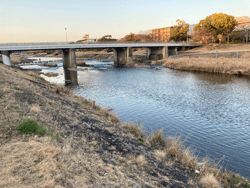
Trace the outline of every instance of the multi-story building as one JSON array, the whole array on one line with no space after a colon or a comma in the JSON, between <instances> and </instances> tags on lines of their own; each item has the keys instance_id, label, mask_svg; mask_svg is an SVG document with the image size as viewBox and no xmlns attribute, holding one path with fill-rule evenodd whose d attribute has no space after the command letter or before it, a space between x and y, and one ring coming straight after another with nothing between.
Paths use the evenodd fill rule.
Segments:
<instances>
[{"instance_id":1,"label":"multi-story building","mask_svg":"<svg viewBox=\"0 0 250 188\"><path fill-rule=\"evenodd\" d=\"M166 28L153 29L152 31L152 35L153 41L161 41L165 42L169 41L169 40L172 35L172 33L173 27L164 27Z\"/></svg>"},{"instance_id":2,"label":"multi-story building","mask_svg":"<svg viewBox=\"0 0 250 188\"><path fill-rule=\"evenodd\" d=\"M235 30L238 31L236 30L240 31L238 30L244 30L248 29L249 31L250 27L250 18L247 16L242 16L240 17L235 17L235 19L238 23L239 24L236 28Z\"/></svg>"}]
</instances>

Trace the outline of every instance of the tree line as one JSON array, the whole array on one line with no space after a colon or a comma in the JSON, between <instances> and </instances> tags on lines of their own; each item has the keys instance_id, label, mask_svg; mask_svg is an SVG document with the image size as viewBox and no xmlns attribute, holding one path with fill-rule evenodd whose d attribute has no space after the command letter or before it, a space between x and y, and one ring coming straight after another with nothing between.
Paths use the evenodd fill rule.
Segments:
<instances>
[{"instance_id":1,"label":"tree line","mask_svg":"<svg viewBox=\"0 0 250 188\"><path fill-rule=\"evenodd\" d=\"M171 34L170 41L202 41L206 43L211 42L225 42L229 40L229 36L232 32L238 25L237 21L235 20L234 16L229 15L222 13L215 13L202 20L193 28L193 33L189 32L189 25L185 21L180 19L176 20L176 24L171 29ZM153 36L152 31L146 31L145 32L141 32L138 34L132 33L119 40L124 41L155 41ZM98 41L114 41L118 39L112 39L110 35L105 35Z\"/></svg>"}]
</instances>

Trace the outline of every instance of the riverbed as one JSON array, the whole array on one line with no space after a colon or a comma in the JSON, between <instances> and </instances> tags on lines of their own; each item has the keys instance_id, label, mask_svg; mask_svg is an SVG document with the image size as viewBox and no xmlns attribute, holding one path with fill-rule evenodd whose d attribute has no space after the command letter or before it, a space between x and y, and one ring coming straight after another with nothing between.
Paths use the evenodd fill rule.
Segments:
<instances>
[{"instance_id":1,"label":"riverbed","mask_svg":"<svg viewBox=\"0 0 250 188\"><path fill-rule=\"evenodd\" d=\"M188 72L173 70L159 66L159 70L154 66L137 67L129 68L113 68L113 61L106 62L94 60L86 60L86 64L95 65L84 71L78 71L78 78L79 86L68 88L73 92L87 98L94 100L103 107L113 108L115 113L120 117L121 121L128 122L141 123L143 129L148 134L162 128L165 136L180 136L185 142L185 146L195 149L196 154L202 157L209 157L217 162L221 160L220 164L229 170L238 173L248 178L250 178L250 77L242 77L230 75L206 73ZM58 62L58 67L42 67L39 63L24 66L24 68L41 68L45 74L47 71L58 72L58 77L50 77L43 76L49 81L60 84L64 83L62 62Z\"/></svg>"}]
</instances>

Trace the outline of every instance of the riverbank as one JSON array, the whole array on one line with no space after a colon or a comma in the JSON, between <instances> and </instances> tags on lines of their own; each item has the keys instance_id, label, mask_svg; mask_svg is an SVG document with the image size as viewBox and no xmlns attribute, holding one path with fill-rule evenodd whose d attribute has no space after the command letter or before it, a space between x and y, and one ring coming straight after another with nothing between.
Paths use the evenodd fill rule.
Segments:
<instances>
[{"instance_id":1,"label":"riverbank","mask_svg":"<svg viewBox=\"0 0 250 188\"><path fill-rule=\"evenodd\" d=\"M241 75L250 75L250 44L214 44L210 45L206 45L196 48L178 53L178 55L173 56L163 61L163 67L179 70L188 71L194 71L216 73L230 74Z\"/></svg>"},{"instance_id":2,"label":"riverbank","mask_svg":"<svg viewBox=\"0 0 250 188\"><path fill-rule=\"evenodd\" d=\"M250 66L249 59L226 58L218 58L198 57L199 58L191 57L180 57L182 58L170 59L164 60L164 62L162 66L165 67L178 70L189 71L197 71L201 72L220 73L227 74L242 75L240 76L245 75L249 76L250 74Z\"/></svg>"},{"instance_id":3,"label":"riverbank","mask_svg":"<svg viewBox=\"0 0 250 188\"><path fill-rule=\"evenodd\" d=\"M197 187L226 187L249 186L248 180L234 174L219 170L215 165L210 165L207 159L198 159L191 150L184 148L183 143L179 138L163 138L162 132L160 131L149 137L144 134L139 127L132 124L125 124L120 122L118 117L113 114L111 110L103 109L93 102L68 92L66 88L51 84L42 79L36 72L28 71L24 72L16 68L13 68L0 64L0 111L1 115L0 124L0 143L0 169L0 187L18 187L23 186L54 187L58 186L65 187L123 187ZM23 135L17 131L17 127L23 120L32 118L42 125L53 130L53 134L44 136L36 135Z\"/></svg>"}]
</instances>

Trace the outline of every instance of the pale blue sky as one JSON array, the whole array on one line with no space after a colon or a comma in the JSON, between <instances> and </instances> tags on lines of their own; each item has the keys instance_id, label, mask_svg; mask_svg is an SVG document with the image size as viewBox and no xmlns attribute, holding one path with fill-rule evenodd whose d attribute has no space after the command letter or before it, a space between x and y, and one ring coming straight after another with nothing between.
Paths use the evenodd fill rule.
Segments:
<instances>
[{"instance_id":1,"label":"pale blue sky","mask_svg":"<svg viewBox=\"0 0 250 188\"><path fill-rule=\"evenodd\" d=\"M80 40L83 35L88 33L91 38L99 38L104 35L109 34L116 38L120 38L131 32L136 33L146 30L174 25L177 19L185 20L188 23L195 24L211 14L220 12L235 16L250 16L250 0L189 0L122 0L92 0L88 1L82 0L45 0L41 1L37 0L0 0L0 43L5 42L37 42L66 41L65 28L67 28L68 41Z\"/></svg>"}]
</instances>

